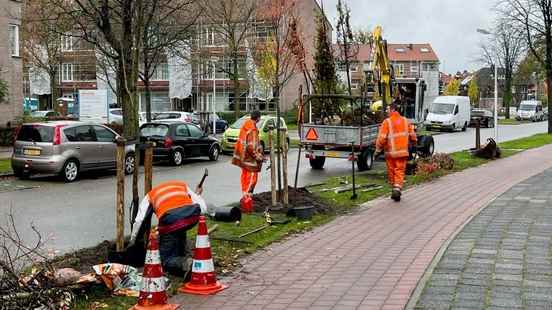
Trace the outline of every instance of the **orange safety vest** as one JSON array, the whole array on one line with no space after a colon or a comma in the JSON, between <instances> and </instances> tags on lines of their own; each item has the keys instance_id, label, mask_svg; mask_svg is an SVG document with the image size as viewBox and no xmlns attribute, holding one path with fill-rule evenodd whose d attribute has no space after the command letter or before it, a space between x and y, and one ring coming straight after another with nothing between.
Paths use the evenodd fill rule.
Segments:
<instances>
[{"instance_id":1,"label":"orange safety vest","mask_svg":"<svg viewBox=\"0 0 552 310\"><path fill-rule=\"evenodd\" d=\"M398 112L394 111L381 125L378 134L376 145L379 150L384 149L386 157L395 158L403 158L409 156L409 141L416 142L417 138L413 128L409 123L407 119L401 116Z\"/></svg>"},{"instance_id":2,"label":"orange safety vest","mask_svg":"<svg viewBox=\"0 0 552 310\"><path fill-rule=\"evenodd\" d=\"M254 120L248 119L241 128L238 140L235 145L232 163L233 164L252 172L258 172L261 170L262 162L257 161L257 154L261 153L261 147L259 139L259 134Z\"/></svg>"},{"instance_id":3,"label":"orange safety vest","mask_svg":"<svg viewBox=\"0 0 552 310\"><path fill-rule=\"evenodd\" d=\"M157 217L160 219L168 212L174 209L191 206L194 204L188 192L188 187L185 182L177 181L170 181L159 184L148 193L150 203Z\"/></svg>"}]
</instances>

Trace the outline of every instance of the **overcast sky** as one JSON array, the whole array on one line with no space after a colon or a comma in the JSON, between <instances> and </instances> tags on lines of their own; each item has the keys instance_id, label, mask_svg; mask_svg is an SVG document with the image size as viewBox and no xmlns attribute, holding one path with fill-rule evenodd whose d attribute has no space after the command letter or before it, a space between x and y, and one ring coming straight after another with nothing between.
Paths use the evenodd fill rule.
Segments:
<instances>
[{"instance_id":1,"label":"overcast sky","mask_svg":"<svg viewBox=\"0 0 552 310\"><path fill-rule=\"evenodd\" d=\"M345 0L351 8L352 14L352 22L355 28L372 28L376 25L382 25L384 32L384 38L391 43L431 43L441 61L441 70L451 74L464 69L472 70L482 66L475 61L479 53L478 45L485 37L476 32L477 28L491 28L494 14L492 10L495 0L395 0L391 1L379 0ZM335 28L337 0L323 0L324 7L330 20Z\"/></svg>"}]
</instances>

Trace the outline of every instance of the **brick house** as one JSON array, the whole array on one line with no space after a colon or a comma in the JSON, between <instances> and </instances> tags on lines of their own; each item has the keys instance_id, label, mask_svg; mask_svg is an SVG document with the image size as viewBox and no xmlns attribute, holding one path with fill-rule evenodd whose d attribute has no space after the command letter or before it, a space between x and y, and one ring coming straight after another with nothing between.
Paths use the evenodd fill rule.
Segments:
<instances>
[{"instance_id":1,"label":"brick house","mask_svg":"<svg viewBox=\"0 0 552 310\"><path fill-rule=\"evenodd\" d=\"M440 62L438 57L430 44L388 44L388 56L391 64L394 70L395 78L399 79L410 78L423 78L427 86L424 102L427 104L432 102L434 98L439 95L440 77L439 70ZM351 67L351 84L354 95L360 95L360 84L364 78L366 72L371 70L372 58L371 47L368 45L360 45L356 56L356 60ZM340 65L339 75L343 83L346 83L344 68ZM338 47L334 44L334 51Z\"/></svg>"},{"instance_id":2,"label":"brick house","mask_svg":"<svg viewBox=\"0 0 552 310\"><path fill-rule=\"evenodd\" d=\"M23 101L22 62L20 44L20 31L22 2L11 0L0 0L0 41L4 43L0 45L0 78L7 83L8 89L8 95L0 105L0 127L6 126L9 123L13 122L18 116L22 115Z\"/></svg>"}]
</instances>

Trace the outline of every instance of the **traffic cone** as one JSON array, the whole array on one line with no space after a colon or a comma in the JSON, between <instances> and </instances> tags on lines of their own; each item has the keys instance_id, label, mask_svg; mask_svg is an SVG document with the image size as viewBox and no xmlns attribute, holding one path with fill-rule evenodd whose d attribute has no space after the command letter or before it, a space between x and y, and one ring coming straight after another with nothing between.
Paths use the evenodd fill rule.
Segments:
<instances>
[{"instance_id":1,"label":"traffic cone","mask_svg":"<svg viewBox=\"0 0 552 310\"><path fill-rule=\"evenodd\" d=\"M227 286L221 284L216 278L207 227L204 216L200 216L196 241L196 245L194 250L191 279L190 282L184 284L179 290L180 292L185 293L199 295L208 295L215 294L227 288Z\"/></svg>"},{"instance_id":2,"label":"traffic cone","mask_svg":"<svg viewBox=\"0 0 552 310\"><path fill-rule=\"evenodd\" d=\"M160 310L171 310L178 309L180 305L168 304L167 303L168 298L166 292L166 285L161 264L159 249L159 244L157 239L158 235L157 230L153 229L150 232L148 249L146 256L140 293L138 299L138 303L129 310L143 310L147 309Z\"/></svg>"}]
</instances>

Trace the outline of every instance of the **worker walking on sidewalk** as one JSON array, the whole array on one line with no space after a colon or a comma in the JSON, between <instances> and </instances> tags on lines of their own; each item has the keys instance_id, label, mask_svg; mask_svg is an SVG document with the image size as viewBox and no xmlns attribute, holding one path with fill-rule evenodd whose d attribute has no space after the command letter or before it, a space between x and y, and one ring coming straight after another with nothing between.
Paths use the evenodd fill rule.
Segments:
<instances>
[{"instance_id":1,"label":"worker walking on sidewalk","mask_svg":"<svg viewBox=\"0 0 552 310\"><path fill-rule=\"evenodd\" d=\"M140 205L133 227L131 234L131 244L135 243L137 238L142 238L149 228L153 212L158 217L159 248L163 270L177 276L187 276L191 270L192 264L192 253L187 241L186 232L197 224L199 219L200 214L207 214L207 206L204 200L200 196L203 190L200 186L193 192L184 181L169 181L160 184L155 187L145 196Z\"/></svg>"},{"instance_id":2,"label":"worker walking on sidewalk","mask_svg":"<svg viewBox=\"0 0 552 310\"><path fill-rule=\"evenodd\" d=\"M264 157L259 137L259 132L257 128L257 123L260 121L261 115L259 111L255 111L251 113L251 117L241 127L238 140L235 146L232 162L233 164L241 168L241 188L243 197L251 196L257 183L258 178L258 174L261 170Z\"/></svg>"},{"instance_id":3,"label":"worker walking on sidewalk","mask_svg":"<svg viewBox=\"0 0 552 310\"><path fill-rule=\"evenodd\" d=\"M412 126L407 119L401 116L397 109L396 103L390 104L390 116L384 120L379 130L378 137L376 143L376 154L380 154L384 151L388 173L388 180L393 189L391 198L398 202L401 198L401 193L404 182L406 166L409 156L409 143L416 144L417 138Z\"/></svg>"}]
</instances>

